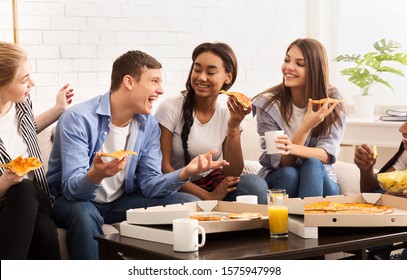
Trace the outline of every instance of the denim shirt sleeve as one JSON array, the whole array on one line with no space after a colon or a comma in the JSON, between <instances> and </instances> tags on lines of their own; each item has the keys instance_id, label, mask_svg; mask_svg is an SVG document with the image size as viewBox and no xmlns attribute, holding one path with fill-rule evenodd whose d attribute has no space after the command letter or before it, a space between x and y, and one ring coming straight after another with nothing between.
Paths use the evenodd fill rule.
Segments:
<instances>
[{"instance_id":1,"label":"denim shirt sleeve","mask_svg":"<svg viewBox=\"0 0 407 280\"><path fill-rule=\"evenodd\" d=\"M61 179L62 187L61 191L66 199L71 200L89 201L95 197L97 189L100 186L92 183L89 179L87 174L94 156L94 151L90 148L93 141L90 135L90 131L85 126L85 122L80 121L82 116L73 112L62 115L58 125L61 127L57 130L59 141L58 145L61 150L61 159L62 175Z\"/></svg>"},{"instance_id":2,"label":"denim shirt sleeve","mask_svg":"<svg viewBox=\"0 0 407 280\"><path fill-rule=\"evenodd\" d=\"M147 116L148 120L145 122L144 127L140 128L136 143L135 150L139 155L135 157L132 157L129 169L129 175L134 174L132 180L126 180L126 192L141 192L145 198L162 197L168 195L177 191L186 182L180 181L179 176L180 170L165 174L162 174L161 168L162 162L162 157L160 145L160 130L157 122L153 116ZM127 182L133 182L130 186Z\"/></svg>"}]
</instances>

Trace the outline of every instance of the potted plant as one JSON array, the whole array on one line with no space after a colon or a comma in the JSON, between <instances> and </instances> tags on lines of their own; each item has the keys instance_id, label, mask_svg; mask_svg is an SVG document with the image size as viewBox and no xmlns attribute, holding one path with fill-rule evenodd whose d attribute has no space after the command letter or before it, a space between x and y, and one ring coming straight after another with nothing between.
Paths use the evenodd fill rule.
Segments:
<instances>
[{"instance_id":1,"label":"potted plant","mask_svg":"<svg viewBox=\"0 0 407 280\"><path fill-rule=\"evenodd\" d=\"M363 55L361 54L349 54L337 56L334 60L338 62L348 62L353 64L353 67L346 68L340 71L341 74L349 77L348 80L360 88L362 96L367 96L372 87L379 83L384 85L393 90L393 88L388 81L383 79L382 74L386 73L393 74L400 76L404 76L403 71L392 66L395 64L407 65L407 53L395 51L402 47L400 43L392 40L381 39L373 44L375 51L369 52ZM373 104L371 115L373 114L375 104ZM356 104L354 104L355 110L358 109ZM366 98L364 98L363 103L366 103Z\"/></svg>"}]
</instances>

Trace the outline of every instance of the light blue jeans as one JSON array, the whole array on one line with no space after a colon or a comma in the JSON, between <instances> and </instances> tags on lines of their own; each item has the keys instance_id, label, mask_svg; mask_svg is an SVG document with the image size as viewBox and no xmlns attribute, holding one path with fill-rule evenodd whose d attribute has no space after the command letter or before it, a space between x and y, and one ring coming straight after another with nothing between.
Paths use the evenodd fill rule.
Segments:
<instances>
[{"instance_id":1,"label":"light blue jeans","mask_svg":"<svg viewBox=\"0 0 407 280\"><path fill-rule=\"evenodd\" d=\"M201 200L197 197L187 193L177 192L163 198L146 198L140 194L125 194L113 202L107 203L97 203L90 201L70 201L61 196L57 198L52 210L53 217L57 226L67 229L67 246L71 258L80 260L91 259L98 259L98 244L94 237L103 234L102 227L103 223L114 223L126 220L126 210L133 208L139 208L162 205L191 202Z\"/></svg>"},{"instance_id":2,"label":"light blue jeans","mask_svg":"<svg viewBox=\"0 0 407 280\"><path fill-rule=\"evenodd\" d=\"M339 195L339 185L331 179L322 163L318 160L314 158L308 158L310 159L305 159L299 167L283 167L275 170L267 176L266 180L270 189L285 189L289 197L302 197L300 198L315 196L322 196Z\"/></svg>"},{"instance_id":3,"label":"light blue jeans","mask_svg":"<svg viewBox=\"0 0 407 280\"><path fill-rule=\"evenodd\" d=\"M224 200L227 201L235 201L237 196L242 195L258 195L258 204L267 204L267 194L268 186L266 181L261 176L253 174L248 174L240 176L240 182L236 185L237 189L235 191L228 193Z\"/></svg>"}]
</instances>

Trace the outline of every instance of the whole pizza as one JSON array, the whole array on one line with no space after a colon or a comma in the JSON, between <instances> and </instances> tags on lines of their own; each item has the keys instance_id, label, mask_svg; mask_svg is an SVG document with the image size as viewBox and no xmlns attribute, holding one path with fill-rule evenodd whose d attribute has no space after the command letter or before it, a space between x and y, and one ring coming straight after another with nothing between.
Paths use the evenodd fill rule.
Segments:
<instances>
[{"instance_id":1,"label":"whole pizza","mask_svg":"<svg viewBox=\"0 0 407 280\"><path fill-rule=\"evenodd\" d=\"M357 202L351 203L346 203L327 201L323 201L321 202L317 202L304 205L304 214L324 214L328 213L343 214L388 214L393 212L395 210L391 207L382 205L378 205L369 203L361 203Z\"/></svg>"}]
</instances>

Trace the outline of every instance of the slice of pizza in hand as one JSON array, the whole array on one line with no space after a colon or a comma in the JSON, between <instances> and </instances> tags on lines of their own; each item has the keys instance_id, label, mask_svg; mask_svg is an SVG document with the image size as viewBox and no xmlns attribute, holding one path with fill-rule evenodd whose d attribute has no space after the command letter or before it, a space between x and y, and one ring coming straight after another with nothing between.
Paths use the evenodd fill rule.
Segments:
<instances>
[{"instance_id":1,"label":"slice of pizza in hand","mask_svg":"<svg viewBox=\"0 0 407 280\"><path fill-rule=\"evenodd\" d=\"M328 98L323 98L319 100L312 100L313 105L314 104L318 104L321 105L325 103L327 99ZM331 104L337 101L339 101L339 103L343 101L341 99L329 98L329 103Z\"/></svg>"},{"instance_id":2,"label":"slice of pizza in hand","mask_svg":"<svg viewBox=\"0 0 407 280\"><path fill-rule=\"evenodd\" d=\"M5 167L11 170L17 174L19 176L23 176L29 172L36 169L40 168L42 165L38 158L32 157L22 158L24 157L20 156L18 157L12 161L6 164L1 164L0 167Z\"/></svg>"},{"instance_id":3,"label":"slice of pizza in hand","mask_svg":"<svg viewBox=\"0 0 407 280\"><path fill-rule=\"evenodd\" d=\"M222 90L218 92L220 93L218 94L225 94L229 96L234 96L236 97L238 102L246 109L249 109L251 106L251 98L247 97L245 94L238 92L233 92Z\"/></svg>"},{"instance_id":4,"label":"slice of pizza in hand","mask_svg":"<svg viewBox=\"0 0 407 280\"><path fill-rule=\"evenodd\" d=\"M112 153L101 152L101 156L115 158L122 160L121 159L124 157L128 155L137 155L137 153L133 151L129 150L117 150L119 151L111 152Z\"/></svg>"}]
</instances>

